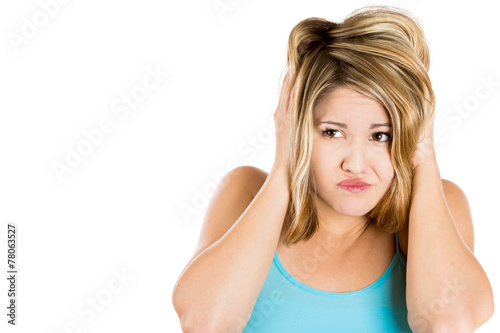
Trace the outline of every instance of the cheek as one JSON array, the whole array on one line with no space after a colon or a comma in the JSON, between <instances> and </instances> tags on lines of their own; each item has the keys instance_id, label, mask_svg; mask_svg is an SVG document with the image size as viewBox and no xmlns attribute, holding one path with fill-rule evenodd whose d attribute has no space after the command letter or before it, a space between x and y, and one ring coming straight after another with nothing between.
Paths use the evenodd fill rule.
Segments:
<instances>
[{"instance_id":1,"label":"cheek","mask_svg":"<svg viewBox=\"0 0 500 333\"><path fill-rule=\"evenodd\" d=\"M382 183L386 183L390 184L392 181L395 175L395 173L391 160L389 156L385 156L382 158L377 159L374 163L374 167Z\"/></svg>"},{"instance_id":2,"label":"cheek","mask_svg":"<svg viewBox=\"0 0 500 333\"><path fill-rule=\"evenodd\" d=\"M341 161L339 154L335 150L333 145L323 145L320 143L313 146L311 157L311 167L314 173L318 175L318 176L323 173L331 174L330 167L339 165Z\"/></svg>"}]
</instances>

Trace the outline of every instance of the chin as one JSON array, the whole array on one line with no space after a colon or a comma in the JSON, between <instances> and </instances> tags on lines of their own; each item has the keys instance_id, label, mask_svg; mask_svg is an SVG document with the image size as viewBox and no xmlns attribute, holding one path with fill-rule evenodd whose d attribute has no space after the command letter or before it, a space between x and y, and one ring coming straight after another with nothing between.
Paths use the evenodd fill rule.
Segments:
<instances>
[{"instance_id":1,"label":"chin","mask_svg":"<svg viewBox=\"0 0 500 333\"><path fill-rule=\"evenodd\" d=\"M362 210L357 209L355 210L343 209L341 210L336 210L336 212L340 215L354 217L366 216L371 210L372 209Z\"/></svg>"},{"instance_id":2,"label":"chin","mask_svg":"<svg viewBox=\"0 0 500 333\"><path fill-rule=\"evenodd\" d=\"M358 201L356 202L347 202L343 203L339 206L335 205L333 207L336 212L341 215L348 216L356 217L363 216L367 215L374 207L373 205L363 204Z\"/></svg>"},{"instance_id":3,"label":"chin","mask_svg":"<svg viewBox=\"0 0 500 333\"><path fill-rule=\"evenodd\" d=\"M333 194L323 196L323 195L316 196L316 199L319 199L322 203L330 208L340 215L355 217L365 216L371 212L376 205L378 201L373 198L361 198L354 196L352 197L340 196Z\"/></svg>"}]
</instances>

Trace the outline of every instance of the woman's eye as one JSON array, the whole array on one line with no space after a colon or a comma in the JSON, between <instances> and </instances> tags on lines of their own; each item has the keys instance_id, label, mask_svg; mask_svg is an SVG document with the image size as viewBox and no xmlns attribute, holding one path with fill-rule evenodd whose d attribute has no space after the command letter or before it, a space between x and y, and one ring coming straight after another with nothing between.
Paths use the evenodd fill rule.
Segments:
<instances>
[{"instance_id":1,"label":"woman's eye","mask_svg":"<svg viewBox=\"0 0 500 333\"><path fill-rule=\"evenodd\" d=\"M389 133L383 132L379 132L372 134L372 139L377 142L381 143L385 143L389 142L392 138ZM336 138L338 138L342 137L342 132L338 130L332 129L327 129L323 131L322 132L323 136L326 136L331 139Z\"/></svg>"},{"instance_id":2,"label":"woman's eye","mask_svg":"<svg viewBox=\"0 0 500 333\"><path fill-rule=\"evenodd\" d=\"M373 140L375 141L384 143L390 141L391 139L391 135L390 137L389 133L381 132L377 132L379 133L374 133L372 136ZM385 139L384 137L385 135Z\"/></svg>"},{"instance_id":3,"label":"woman's eye","mask_svg":"<svg viewBox=\"0 0 500 333\"><path fill-rule=\"evenodd\" d=\"M322 132L324 136L327 136L331 138L340 137L337 135L342 133L341 132L337 130L331 129L327 129Z\"/></svg>"}]
</instances>

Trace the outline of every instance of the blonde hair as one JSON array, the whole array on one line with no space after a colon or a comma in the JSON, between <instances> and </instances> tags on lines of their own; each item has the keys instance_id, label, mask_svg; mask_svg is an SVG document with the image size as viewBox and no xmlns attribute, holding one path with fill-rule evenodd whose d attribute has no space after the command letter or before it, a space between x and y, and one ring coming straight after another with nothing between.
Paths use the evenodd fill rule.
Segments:
<instances>
[{"instance_id":1,"label":"blonde hair","mask_svg":"<svg viewBox=\"0 0 500 333\"><path fill-rule=\"evenodd\" d=\"M285 218L287 231L283 243L287 246L309 238L318 230L319 224L312 191L315 185L311 175L311 156L313 145L313 116L316 105L336 88L345 87L352 89L379 102L389 114L393 129L390 155L395 174L392 184L380 201L368 214L369 223L373 223L380 229L390 233L400 231L408 221L413 176L412 161L420 136L423 132L427 121L434 113L435 99L428 73L430 61L428 45L419 21L411 13L395 7L385 6L367 6L354 11L340 24L316 17L306 19L298 23L291 31L288 43L287 68L290 74L291 86L297 90L293 108L292 134L289 176L291 197Z\"/></svg>"}]
</instances>

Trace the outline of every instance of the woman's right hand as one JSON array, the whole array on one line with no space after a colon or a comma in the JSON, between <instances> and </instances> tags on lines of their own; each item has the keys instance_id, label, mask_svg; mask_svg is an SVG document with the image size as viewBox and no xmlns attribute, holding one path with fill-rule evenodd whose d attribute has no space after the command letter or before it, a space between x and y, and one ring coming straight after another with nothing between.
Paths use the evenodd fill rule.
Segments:
<instances>
[{"instance_id":1,"label":"woman's right hand","mask_svg":"<svg viewBox=\"0 0 500 333\"><path fill-rule=\"evenodd\" d=\"M292 134L292 118L296 95L295 90L291 85L290 71L287 68L287 72L284 77L279 100L279 103L274 115L276 134L276 154L273 169L282 168L288 172L290 161L290 157Z\"/></svg>"}]
</instances>

